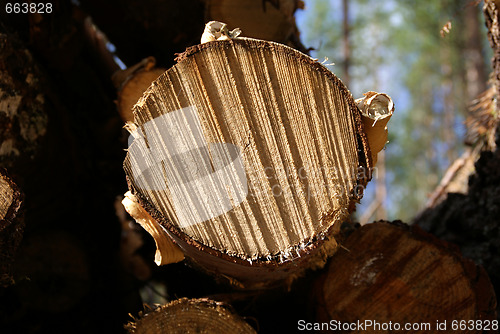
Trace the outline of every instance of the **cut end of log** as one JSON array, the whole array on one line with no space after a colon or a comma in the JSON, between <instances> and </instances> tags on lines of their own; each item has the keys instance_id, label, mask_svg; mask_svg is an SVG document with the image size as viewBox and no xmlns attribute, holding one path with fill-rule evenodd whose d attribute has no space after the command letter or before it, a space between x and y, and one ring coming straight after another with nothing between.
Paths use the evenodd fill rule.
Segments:
<instances>
[{"instance_id":1,"label":"cut end of log","mask_svg":"<svg viewBox=\"0 0 500 334\"><path fill-rule=\"evenodd\" d=\"M207 299L192 299L182 298L140 315L139 317L125 326L129 333L141 334L166 333L172 334L183 333L210 333L231 334L235 333L248 334L255 334L256 332L252 327L241 318L233 312L231 308L225 304Z\"/></svg>"},{"instance_id":2,"label":"cut end of log","mask_svg":"<svg viewBox=\"0 0 500 334\"><path fill-rule=\"evenodd\" d=\"M14 221L17 216L23 200L23 196L17 185L14 182L8 175L6 170L0 167L0 232L6 228Z\"/></svg>"},{"instance_id":3,"label":"cut end of log","mask_svg":"<svg viewBox=\"0 0 500 334\"><path fill-rule=\"evenodd\" d=\"M0 168L0 286L6 287L14 283L11 272L12 265L19 243L21 242L24 230L24 220L18 216L23 199L23 195L17 186L7 174L6 169Z\"/></svg>"},{"instance_id":4,"label":"cut end of log","mask_svg":"<svg viewBox=\"0 0 500 334\"><path fill-rule=\"evenodd\" d=\"M394 104L391 98L387 94L370 91L364 94L364 98L356 99L356 103L361 112L364 129L366 134L372 157L372 162L374 166L377 161L377 154L386 146L388 135L387 124L391 117L394 111Z\"/></svg>"},{"instance_id":5,"label":"cut end of log","mask_svg":"<svg viewBox=\"0 0 500 334\"><path fill-rule=\"evenodd\" d=\"M334 240L338 224L344 221L361 197L367 178L360 178L360 168L366 174L371 166L370 155L359 112L349 91L337 77L322 65L308 56L281 44L244 38L207 43L192 47L179 57L179 63L159 77L147 90L134 107L135 125L128 127L135 131L134 140L129 147L124 165L130 188L144 208L162 225L191 260L209 270L244 281L249 277L256 282L283 279L318 262L310 260L320 253L326 239ZM249 266L250 272L240 269ZM324 253L332 254L332 248Z\"/></svg>"},{"instance_id":6,"label":"cut end of log","mask_svg":"<svg viewBox=\"0 0 500 334\"><path fill-rule=\"evenodd\" d=\"M436 321L440 322L458 320L496 320L496 302L494 290L485 271L471 261L464 258L451 246L416 227L410 227L401 223L388 223L383 221L363 226L351 234L343 245L346 251L340 250L331 259L328 270L315 286L315 305L317 305L317 321L322 322L337 320L346 323L369 320L381 323L428 323L432 326L423 330L430 333L438 332Z\"/></svg>"},{"instance_id":7,"label":"cut end of log","mask_svg":"<svg viewBox=\"0 0 500 334\"><path fill-rule=\"evenodd\" d=\"M147 57L137 64L125 70L121 70L115 73L112 78L115 85L118 89L118 95L117 106L120 116L124 122L131 122L134 120L133 111L133 106L143 94L153 81L159 77L166 69L155 67L156 61L153 57Z\"/></svg>"},{"instance_id":8,"label":"cut end of log","mask_svg":"<svg viewBox=\"0 0 500 334\"><path fill-rule=\"evenodd\" d=\"M162 265L179 262L185 259L181 250L173 242L168 235L163 229L142 207L138 202L135 196L130 191L126 193L122 203L125 209L135 221L141 225L154 239L156 244L157 249L155 255L155 263L158 265Z\"/></svg>"}]
</instances>

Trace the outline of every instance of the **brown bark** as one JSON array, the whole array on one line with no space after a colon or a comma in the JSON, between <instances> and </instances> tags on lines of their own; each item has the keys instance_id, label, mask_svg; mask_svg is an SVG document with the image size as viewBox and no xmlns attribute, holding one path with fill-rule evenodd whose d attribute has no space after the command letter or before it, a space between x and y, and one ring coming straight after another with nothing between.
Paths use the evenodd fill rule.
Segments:
<instances>
[{"instance_id":1,"label":"brown bark","mask_svg":"<svg viewBox=\"0 0 500 334\"><path fill-rule=\"evenodd\" d=\"M482 152L479 159L475 165L476 172L469 178L469 188L467 194L458 194L450 193L445 200L435 207L425 211L414 221L440 238L457 244L464 255L481 264L485 267L497 292L500 285L500 268L498 264L497 257L499 250L498 246L500 238L498 226L498 218L500 214L497 204L500 200L498 189L500 182L500 175L498 166L500 166L500 152L497 148L496 152Z\"/></svg>"},{"instance_id":2,"label":"brown bark","mask_svg":"<svg viewBox=\"0 0 500 334\"><path fill-rule=\"evenodd\" d=\"M182 298L139 315L138 319L125 325L129 333L146 334L216 333L227 334L237 333L246 334L257 333L251 326L237 315L234 312L228 305L207 299L192 299Z\"/></svg>"},{"instance_id":3,"label":"brown bark","mask_svg":"<svg viewBox=\"0 0 500 334\"><path fill-rule=\"evenodd\" d=\"M494 84L497 90L497 96L500 89L500 41L500 17L499 13L500 7L500 1L496 0L489 0L485 2L484 9L483 9L485 17L486 25L488 29L488 38L490 42L490 45L493 50L493 57L492 61ZM500 110L500 102L497 98L497 103L496 110Z\"/></svg>"},{"instance_id":4,"label":"brown bark","mask_svg":"<svg viewBox=\"0 0 500 334\"><path fill-rule=\"evenodd\" d=\"M16 254L12 274L16 284L0 290L0 320L2 332L75 332L95 332L95 322L100 324L100 332L120 332L127 317L127 312L138 310L141 306L136 283L121 267L118 256L120 241L120 226L113 209L114 197L126 189L121 170L124 144L120 143L122 125L113 102L116 93L106 73L99 64L86 43L83 14L71 1L52 1L54 12L49 15L26 14L6 15L7 19L0 18L1 31L6 31L7 43L0 45L1 53L11 52L9 57L0 61L2 68L0 82L11 76L14 86L2 85L2 92L22 94L21 107L17 109L17 115L29 114L19 118L19 125L14 125L7 133L23 138L23 128L30 137L40 129L46 129L45 133L33 141L34 151L22 150L15 161L15 168L9 168L9 173L27 196L23 206L25 226L24 235ZM105 312L95 312L96 303L117 303ZM0 131L0 146L6 133L2 127ZM33 117L40 108L45 114L41 117ZM0 106L0 119L6 110ZM8 50L9 43L14 46Z\"/></svg>"},{"instance_id":5,"label":"brown bark","mask_svg":"<svg viewBox=\"0 0 500 334\"><path fill-rule=\"evenodd\" d=\"M484 269L463 257L453 246L439 240L417 227L411 227L398 223L391 223L380 221L360 228L351 234L343 244L343 248L333 256L324 275L316 282L314 302L317 312L317 322L328 322L335 320L345 323L363 323L367 320L375 321L379 323L399 323L404 330L404 324L430 324L428 328L421 330L427 333L437 333L436 322L447 321L447 330L451 331L452 320L496 320L496 299L492 286ZM365 329L369 332L378 332L372 327ZM465 332L481 333L479 329ZM355 330L351 332L365 332Z\"/></svg>"}]
</instances>

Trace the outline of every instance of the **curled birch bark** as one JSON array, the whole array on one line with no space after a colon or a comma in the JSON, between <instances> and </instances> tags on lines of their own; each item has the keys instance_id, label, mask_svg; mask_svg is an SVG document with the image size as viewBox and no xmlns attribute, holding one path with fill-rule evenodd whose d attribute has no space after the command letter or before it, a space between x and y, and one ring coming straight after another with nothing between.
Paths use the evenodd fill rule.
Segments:
<instances>
[{"instance_id":1,"label":"curled birch bark","mask_svg":"<svg viewBox=\"0 0 500 334\"><path fill-rule=\"evenodd\" d=\"M159 68L155 67L156 61L154 57L147 57L135 65L123 70L117 71L112 78L114 84L118 89L118 94L117 105L118 111L123 121L128 122L133 121L133 115L132 108L133 106L155 79L156 79L166 70L163 68Z\"/></svg>"},{"instance_id":2,"label":"curled birch bark","mask_svg":"<svg viewBox=\"0 0 500 334\"><path fill-rule=\"evenodd\" d=\"M236 38L241 34L241 30L238 28L232 29L234 30L229 31L226 23L221 22L217 21L209 21L206 25L203 33L201 39L202 44L207 42L219 40L225 40L229 39Z\"/></svg>"},{"instance_id":3,"label":"curled birch bark","mask_svg":"<svg viewBox=\"0 0 500 334\"><path fill-rule=\"evenodd\" d=\"M173 242L162 227L146 212L138 202L136 198L130 191L126 193L122 203L125 209L134 219L138 223L154 238L157 249L155 255L155 263L158 265L162 265L179 262L183 260L184 256L181 250Z\"/></svg>"},{"instance_id":4,"label":"curled birch bark","mask_svg":"<svg viewBox=\"0 0 500 334\"><path fill-rule=\"evenodd\" d=\"M23 217L19 217L19 213L24 197L19 188L7 174L6 169L0 168L0 287L6 287L14 283L11 269L17 249L23 237L25 223Z\"/></svg>"},{"instance_id":5,"label":"curled birch bark","mask_svg":"<svg viewBox=\"0 0 500 334\"><path fill-rule=\"evenodd\" d=\"M360 110L365 133L366 134L372 157L373 165L375 165L377 161L377 154L383 149L387 142L388 134L387 124L391 117L394 111L394 104L391 98L387 94L370 91L365 93L365 97L354 100Z\"/></svg>"}]
</instances>

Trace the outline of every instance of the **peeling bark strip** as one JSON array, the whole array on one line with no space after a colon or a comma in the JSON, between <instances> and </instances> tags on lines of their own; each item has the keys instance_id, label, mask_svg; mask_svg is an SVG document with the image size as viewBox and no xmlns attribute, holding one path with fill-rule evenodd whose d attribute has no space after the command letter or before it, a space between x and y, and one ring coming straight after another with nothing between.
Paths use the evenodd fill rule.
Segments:
<instances>
[{"instance_id":1,"label":"peeling bark strip","mask_svg":"<svg viewBox=\"0 0 500 334\"><path fill-rule=\"evenodd\" d=\"M179 63L158 78L134 107L136 130L124 164L130 188L144 207L168 232L189 258L205 268L250 284L289 278L292 273L317 265L337 248L335 234L339 223L345 220L361 196L367 178L363 177L371 167L371 159L359 112L350 93L338 78L315 60L291 48L271 42L243 39L210 42L192 47L179 57ZM313 259L313 254L322 260Z\"/></svg>"},{"instance_id":2,"label":"peeling bark strip","mask_svg":"<svg viewBox=\"0 0 500 334\"><path fill-rule=\"evenodd\" d=\"M24 227L24 220L17 217L23 198L23 196L16 184L10 178L4 169L0 168L0 286L5 287L14 283L11 273L11 268L15 253L23 235Z\"/></svg>"},{"instance_id":3,"label":"peeling bark strip","mask_svg":"<svg viewBox=\"0 0 500 334\"><path fill-rule=\"evenodd\" d=\"M222 303L206 299L191 299L183 298L157 308L148 312L144 315L140 314L139 318L125 326L129 333L141 334L166 333L172 334L191 333L210 333L231 334L235 333L244 334L251 334L256 333L252 327L232 311L229 306Z\"/></svg>"},{"instance_id":4,"label":"peeling bark strip","mask_svg":"<svg viewBox=\"0 0 500 334\"><path fill-rule=\"evenodd\" d=\"M369 320L381 323L398 323L402 326L407 323L430 323L431 327L426 333L440 332L436 329L436 321L448 323L447 332L451 332L451 321L456 320L496 320L496 302L494 290L484 269L465 258L449 244L436 238L417 227L412 227L399 223L390 223L381 221L361 227L350 235L343 246L347 251L341 250L334 255L325 274L316 282L314 304L317 309L317 321L322 322L337 320L346 323ZM468 333L481 333L479 329ZM373 327L365 330L372 331Z\"/></svg>"}]
</instances>

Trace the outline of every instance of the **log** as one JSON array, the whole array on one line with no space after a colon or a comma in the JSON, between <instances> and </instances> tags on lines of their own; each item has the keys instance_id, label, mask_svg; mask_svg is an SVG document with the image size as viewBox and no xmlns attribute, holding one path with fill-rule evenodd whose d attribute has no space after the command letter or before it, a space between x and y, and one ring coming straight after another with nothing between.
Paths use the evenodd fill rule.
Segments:
<instances>
[{"instance_id":1,"label":"log","mask_svg":"<svg viewBox=\"0 0 500 334\"><path fill-rule=\"evenodd\" d=\"M484 269L471 261L462 257L455 247L434 237L417 227L410 227L399 222L392 223L382 221L366 225L353 232L344 243L344 247L333 256L324 275L317 280L314 289L314 303L317 313L316 318L318 323L353 323L369 321L385 324L392 322L394 331L398 323L404 331L405 324L429 324L430 327L419 329L428 333L440 332L436 324L446 322L447 332L452 332L452 321L481 320L484 326L488 321L492 330L491 321L496 319L496 300L492 285ZM374 326L363 329L369 332L378 330ZM481 333L480 328L464 332L471 333ZM350 332L365 332L354 327ZM380 332L391 332L383 328Z\"/></svg>"},{"instance_id":2,"label":"log","mask_svg":"<svg viewBox=\"0 0 500 334\"><path fill-rule=\"evenodd\" d=\"M246 333L250 334L256 332L250 325L237 315L233 311L228 305L207 299L191 299L183 298L161 306L144 314L140 314L138 319L129 323L125 326L129 333L144 334L150 334L205 333L221 333L219 334Z\"/></svg>"},{"instance_id":3,"label":"log","mask_svg":"<svg viewBox=\"0 0 500 334\"><path fill-rule=\"evenodd\" d=\"M0 95L0 167L6 168L19 174L19 170L25 164L33 161L34 157L39 151L40 143L46 134L48 122L47 91L45 87L46 83L39 67L30 51L17 38L12 35L0 33L0 83L1 90Z\"/></svg>"},{"instance_id":4,"label":"log","mask_svg":"<svg viewBox=\"0 0 500 334\"><path fill-rule=\"evenodd\" d=\"M239 39L211 42L192 47L178 58L179 62L156 80L134 107L135 123L130 126L134 139L129 147L124 166L131 191L150 215L160 224L194 264L248 287L266 285L293 277L308 268L321 266L327 256L333 253L338 246L335 237L341 222L347 219L371 175L371 156L358 109L350 93L340 80L322 65L308 56L281 44L251 39Z\"/></svg>"},{"instance_id":5,"label":"log","mask_svg":"<svg viewBox=\"0 0 500 334\"><path fill-rule=\"evenodd\" d=\"M8 175L5 169L0 168L0 287L6 287L14 283L12 272L12 265L18 246L22 239L24 228L24 219L18 215L23 199L23 195L18 187Z\"/></svg>"},{"instance_id":6,"label":"log","mask_svg":"<svg viewBox=\"0 0 500 334\"><path fill-rule=\"evenodd\" d=\"M139 63L127 69L116 72L115 73L112 78L115 85L118 89L117 109L123 121L126 122L133 121L132 107L143 94L146 89L150 86L152 82L160 76L167 69L155 67L156 60L152 56L144 59Z\"/></svg>"},{"instance_id":7,"label":"log","mask_svg":"<svg viewBox=\"0 0 500 334\"><path fill-rule=\"evenodd\" d=\"M104 2L97 0L82 0L81 6L92 18L95 23L107 36L116 47L118 57L126 64L136 64L147 55L151 55L157 59L161 66L171 66L173 62L172 54L180 52L197 41L203 30L205 10L204 5L200 0L194 0L170 2L159 0L150 0L146 3L135 0L111 0Z\"/></svg>"}]
</instances>

